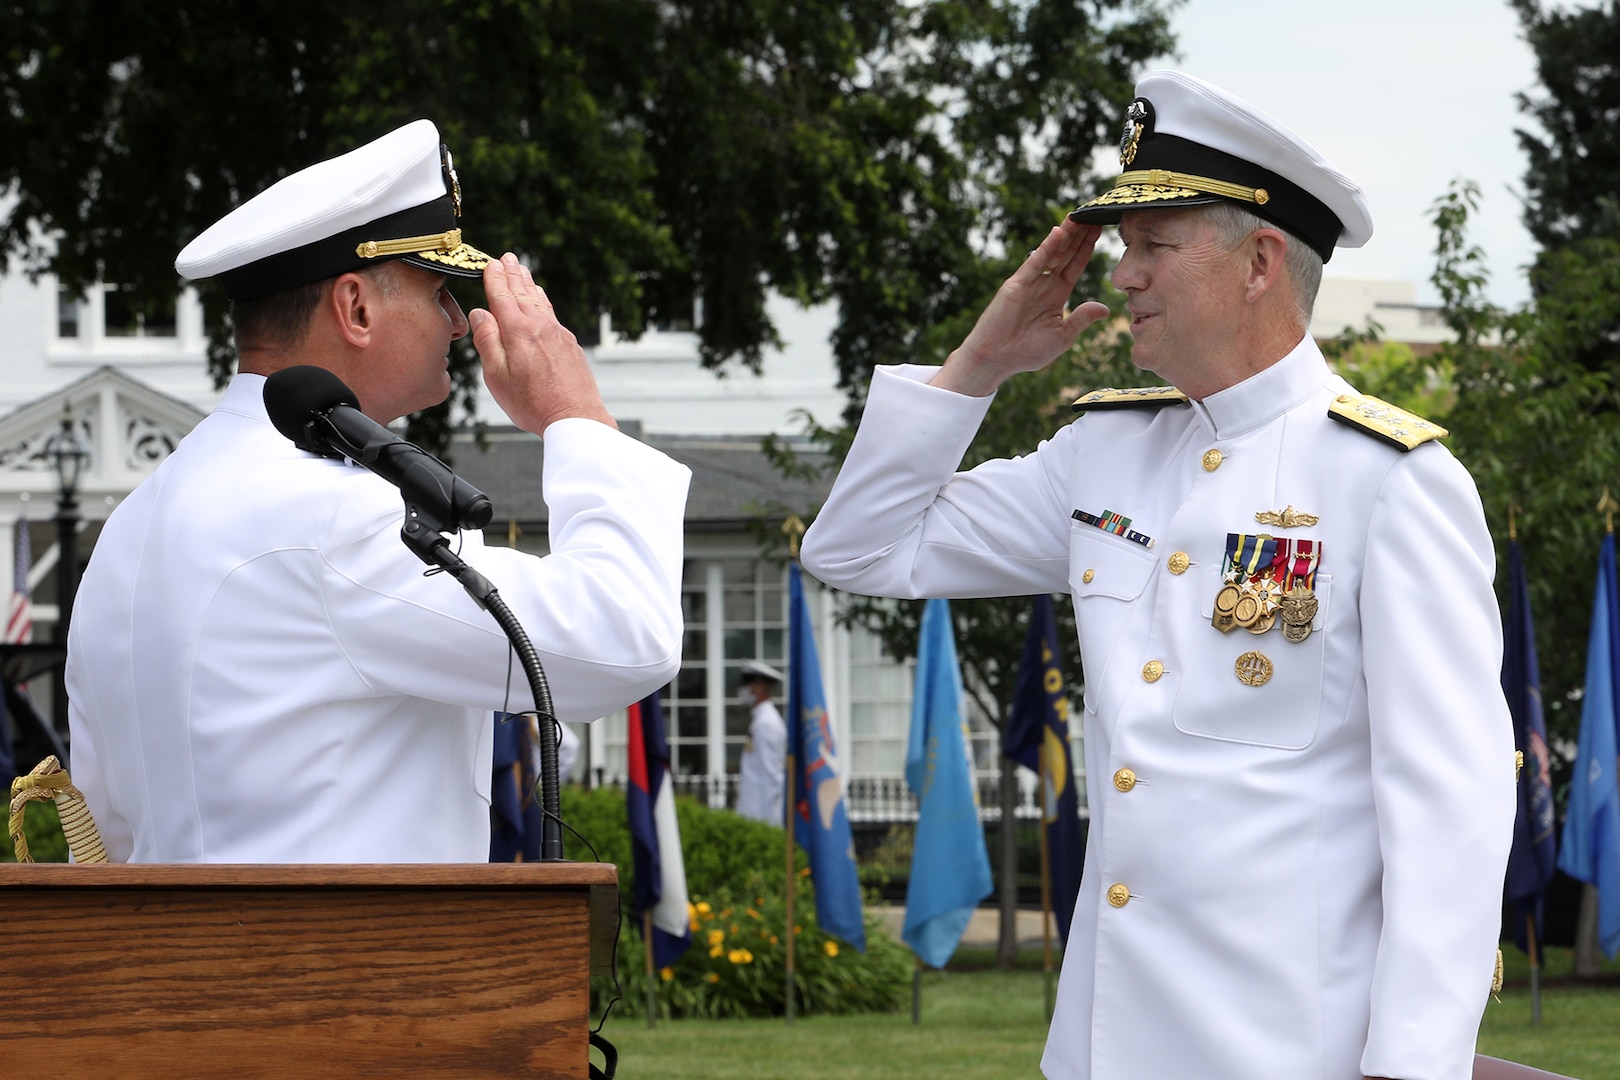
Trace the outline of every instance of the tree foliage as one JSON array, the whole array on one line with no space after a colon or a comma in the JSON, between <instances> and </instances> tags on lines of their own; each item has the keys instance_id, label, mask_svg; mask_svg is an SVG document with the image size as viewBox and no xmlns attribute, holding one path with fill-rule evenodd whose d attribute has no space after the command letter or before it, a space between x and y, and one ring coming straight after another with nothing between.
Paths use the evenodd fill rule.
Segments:
<instances>
[{"instance_id":1,"label":"tree foliage","mask_svg":"<svg viewBox=\"0 0 1620 1080\"><path fill-rule=\"evenodd\" d=\"M764 304L771 290L808 302L836 300L840 314L833 342L844 387L858 387L874 364L914 357L928 328L976 305L998 279L997 254L1027 244L1093 180L1089 154L1110 135L1137 66L1170 48L1163 0L364 0L338 6L293 0L270 6L208 0L0 0L0 191L12 197L0 220L0 257L79 289L97 280L123 283L139 305L167 304L176 290L173 254L208 223L282 175L423 115L434 118L458 158L472 243L525 254L567 325L589 329L604 310L623 333L684 315L701 298L700 347L707 366L756 368L776 336ZM222 298L205 287L217 376L229 371ZM470 352L462 348L454 366L462 392L472 383Z\"/></svg>"},{"instance_id":2,"label":"tree foliage","mask_svg":"<svg viewBox=\"0 0 1620 1080\"><path fill-rule=\"evenodd\" d=\"M1505 312L1484 301L1483 253L1466 242L1467 219L1479 200L1476 186L1460 182L1434 205L1438 239L1435 281L1457 340L1443 347L1439 359L1454 372L1456 403L1446 417L1452 449L1474 476L1498 545L1498 565L1506 566L1505 543L1513 533L1523 546L1537 635L1543 696L1550 736L1572 749L1580 723L1576 692L1582 687L1598 546L1606 523L1596 506L1605 488L1620 496L1620 404L1614 369L1592 370L1584 364L1585 346L1597 326L1620 325L1620 239L1593 236L1542 253L1532 271L1534 302L1517 311Z\"/></svg>"}]
</instances>

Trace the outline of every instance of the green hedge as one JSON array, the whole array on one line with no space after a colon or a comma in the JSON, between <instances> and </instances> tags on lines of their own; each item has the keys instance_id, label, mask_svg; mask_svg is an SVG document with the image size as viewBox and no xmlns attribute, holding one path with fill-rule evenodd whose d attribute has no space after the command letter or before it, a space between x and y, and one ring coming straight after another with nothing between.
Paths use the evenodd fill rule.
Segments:
<instances>
[{"instance_id":1,"label":"green hedge","mask_svg":"<svg viewBox=\"0 0 1620 1080\"><path fill-rule=\"evenodd\" d=\"M64 863L68 861L68 846L62 832L55 803L49 800L36 800L28 803L25 810L24 827L29 853L35 863L53 862ZM0 862L16 862L16 856L7 828L0 837Z\"/></svg>"},{"instance_id":2,"label":"green hedge","mask_svg":"<svg viewBox=\"0 0 1620 1080\"><path fill-rule=\"evenodd\" d=\"M678 797L676 805L687 874L693 944L674 967L652 973L658 1014L675 1017L779 1016L785 1011L786 971L785 833L780 829ZM873 917L866 918L867 947L864 954L822 931L815 921L813 887L802 850L796 850L794 909L795 997L800 1015L897 1011L907 999L913 961L907 948L891 939ZM632 926L629 901L633 878L625 798L621 790L563 790L563 819L590 841L600 859L618 864L623 917L618 940L617 966L622 1010L628 1016L646 1015L646 955L639 926ZM589 859L592 855L578 839L570 836L564 846L569 859Z\"/></svg>"}]
</instances>

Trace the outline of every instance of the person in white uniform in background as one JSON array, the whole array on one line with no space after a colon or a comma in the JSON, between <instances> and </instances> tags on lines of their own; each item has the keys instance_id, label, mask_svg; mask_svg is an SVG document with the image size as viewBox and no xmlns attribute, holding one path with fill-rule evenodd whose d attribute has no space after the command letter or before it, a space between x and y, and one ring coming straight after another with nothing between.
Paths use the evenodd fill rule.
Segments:
<instances>
[{"instance_id":1,"label":"person in white uniform in background","mask_svg":"<svg viewBox=\"0 0 1620 1080\"><path fill-rule=\"evenodd\" d=\"M749 660L740 665L738 700L750 710L749 736L741 758L737 811L745 817L783 827L786 755L786 726L772 699L784 681L782 674L765 663Z\"/></svg>"},{"instance_id":2,"label":"person in white uniform in background","mask_svg":"<svg viewBox=\"0 0 1620 1080\"><path fill-rule=\"evenodd\" d=\"M1492 585L1495 553L1472 478L1437 440L1441 428L1356 392L1330 369L1307 330L1323 263L1338 245L1361 246L1373 231L1360 189L1293 133L1250 104L1179 71L1144 75L1127 112L1117 184L1058 225L1008 280L943 367L879 368L856 438L825 506L802 542L803 567L827 584L865 594L909 598L1071 593L1082 651L1089 830L1083 878L1042 1067L1051 1080L1358 1080L1465 1080L1492 979L1504 872L1515 811L1513 735L1499 683L1502 627ZM1117 222L1124 249L1112 280L1127 296L1135 364L1170 386L1088 393L1075 404L1084 414L1025 456L954 473L998 386L1020 372L1044 368L1108 311L1070 298L1104 224Z\"/></svg>"},{"instance_id":3,"label":"person in white uniform in background","mask_svg":"<svg viewBox=\"0 0 1620 1080\"><path fill-rule=\"evenodd\" d=\"M262 395L267 375L294 365L317 365L339 376L369 418L385 424L447 398L449 343L471 331L491 393L516 425L545 439L543 477L552 552L543 558L485 544L476 531L454 538L464 559L492 582L532 640L548 677L558 719L589 722L666 684L680 664L682 521L689 470L616 429L581 349L515 256L492 259L461 241L461 185L433 123L420 119L342 156L297 171L234 210L190 242L175 264L184 279L219 278L232 305L240 368L217 407L110 517L86 568L72 618L67 670L73 771L116 862L482 862L489 856L492 712L533 709L528 683L500 628L448 574L432 574L400 541L404 505L398 490L360 466L298 450L269 423ZM466 316L447 288L448 276L482 278L489 305Z\"/></svg>"}]
</instances>

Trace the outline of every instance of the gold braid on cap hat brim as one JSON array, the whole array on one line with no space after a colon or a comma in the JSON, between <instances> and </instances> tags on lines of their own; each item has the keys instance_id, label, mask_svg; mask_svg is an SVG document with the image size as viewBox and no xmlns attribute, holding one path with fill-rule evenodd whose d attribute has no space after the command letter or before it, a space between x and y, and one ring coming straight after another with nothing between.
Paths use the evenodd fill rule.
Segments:
<instances>
[{"instance_id":1,"label":"gold braid on cap hat brim","mask_svg":"<svg viewBox=\"0 0 1620 1080\"><path fill-rule=\"evenodd\" d=\"M1270 193L1264 188L1256 188L1211 178L1159 169L1127 171L1116 179L1113 190L1097 199L1094 204L1105 205L1109 203L1135 201L1119 189L1139 186L1180 189L1183 193L1151 196L1150 198L1179 197L1184 198L1196 194L1209 194L1263 206L1270 201Z\"/></svg>"},{"instance_id":2,"label":"gold braid on cap hat brim","mask_svg":"<svg viewBox=\"0 0 1620 1080\"><path fill-rule=\"evenodd\" d=\"M461 244L461 229L451 229L442 233L388 240L368 240L357 245L355 252L358 257L365 259L390 257L434 251L448 253Z\"/></svg>"}]
</instances>

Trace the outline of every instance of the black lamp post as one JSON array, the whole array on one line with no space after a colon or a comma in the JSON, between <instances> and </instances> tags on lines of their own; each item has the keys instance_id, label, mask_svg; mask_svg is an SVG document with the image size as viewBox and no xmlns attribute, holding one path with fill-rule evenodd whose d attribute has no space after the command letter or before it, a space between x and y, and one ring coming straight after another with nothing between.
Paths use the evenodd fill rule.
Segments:
<instances>
[{"instance_id":1,"label":"black lamp post","mask_svg":"<svg viewBox=\"0 0 1620 1080\"><path fill-rule=\"evenodd\" d=\"M70 615L78 584L77 531L81 518L77 498L78 486L90 453L73 433L73 423L70 409L65 408L60 431L46 442L45 453L55 467L59 484L57 512L55 518L58 534L58 560L56 569L58 588L58 612L54 640L66 652ZM60 736L66 737L68 728L68 700L65 682L65 659L63 669L55 681L52 722Z\"/></svg>"}]
</instances>

